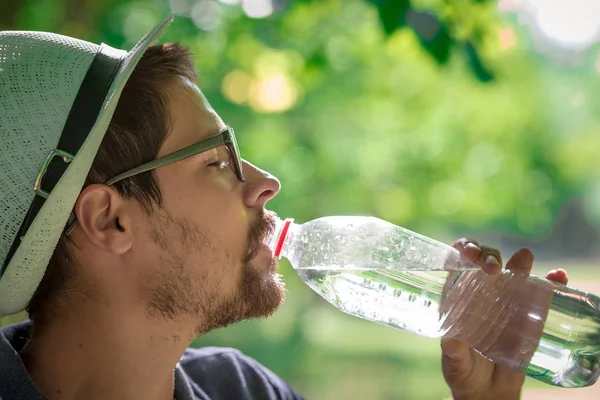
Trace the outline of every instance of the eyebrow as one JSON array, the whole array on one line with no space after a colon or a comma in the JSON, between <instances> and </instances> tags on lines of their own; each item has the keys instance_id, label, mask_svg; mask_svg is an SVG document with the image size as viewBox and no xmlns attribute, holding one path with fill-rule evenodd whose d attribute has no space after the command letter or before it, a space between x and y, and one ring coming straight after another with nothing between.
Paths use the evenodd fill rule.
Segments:
<instances>
[{"instance_id":1,"label":"eyebrow","mask_svg":"<svg viewBox=\"0 0 600 400\"><path fill-rule=\"evenodd\" d=\"M168 152L162 155L158 154L157 157L160 158L164 156L178 152L178 151L196 144L201 142L214 136L218 135L229 126L225 125L224 124L224 128L217 124L217 130L211 128L209 129L204 128L196 129L191 129L185 132L190 132L190 136L193 134L204 133L197 136L193 142L186 144L179 148ZM198 156L212 149L210 149L198 154L185 158L181 161L188 159L197 159L197 155ZM169 138L167 137L174 135L172 130L165 138L164 143Z\"/></svg>"}]
</instances>

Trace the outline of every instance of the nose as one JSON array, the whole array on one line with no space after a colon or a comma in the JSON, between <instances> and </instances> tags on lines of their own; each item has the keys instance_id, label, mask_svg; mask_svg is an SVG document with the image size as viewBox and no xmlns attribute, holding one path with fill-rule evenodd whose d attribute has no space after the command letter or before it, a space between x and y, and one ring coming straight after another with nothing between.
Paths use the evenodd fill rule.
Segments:
<instances>
[{"instance_id":1,"label":"nose","mask_svg":"<svg viewBox=\"0 0 600 400\"><path fill-rule=\"evenodd\" d=\"M245 203L248 207L259 208L263 208L268 201L277 195L281 187L279 180L276 177L265 171L244 160L242 161L243 172L246 182L243 186L244 193L243 194Z\"/></svg>"}]
</instances>

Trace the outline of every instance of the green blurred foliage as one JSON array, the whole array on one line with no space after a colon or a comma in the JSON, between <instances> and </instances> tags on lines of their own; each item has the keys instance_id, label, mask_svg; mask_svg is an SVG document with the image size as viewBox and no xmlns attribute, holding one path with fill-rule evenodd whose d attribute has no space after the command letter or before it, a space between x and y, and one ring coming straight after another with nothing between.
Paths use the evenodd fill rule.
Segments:
<instances>
[{"instance_id":1,"label":"green blurred foliage","mask_svg":"<svg viewBox=\"0 0 600 400\"><path fill-rule=\"evenodd\" d=\"M205 14L178 18L163 41L180 41L195 53L203 91L224 120L236 129L244 157L281 178L283 189L269 207L300 222L326 215L371 214L436 238L452 238L463 232L498 231L536 237L549 231L563 202L577 195L588 200L590 216L600 221L599 93L600 83L593 61L599 50L594 47L583 65L575 70L553 65L530 50L529 36L512 18L499 16L492 1L476 0L397 0L297 0L264 19L249 19L238 5L219 4L214 29L202 32L195 24ZM448 394L440 369L438 343L343 315L305 288L284 261L282 268L289 290L287 303L269 320L248 322L201 337L195 344L235 346L269 366L312 399L440 399ZM27 29L52 31L128 49L174 5L185 11L198 2L190 0L27 0L0 3L0 29Z\"/></svg>"}]
</instances>

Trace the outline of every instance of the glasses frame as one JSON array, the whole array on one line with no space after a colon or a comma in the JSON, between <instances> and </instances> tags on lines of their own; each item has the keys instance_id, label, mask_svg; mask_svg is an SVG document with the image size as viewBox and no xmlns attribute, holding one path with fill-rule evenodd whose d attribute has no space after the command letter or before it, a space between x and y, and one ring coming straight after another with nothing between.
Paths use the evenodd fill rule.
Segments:
<instances>
[{"instance_id":1,"label":"glasses frame","mask_svg":"<svg viewBox=\"0 0 600 400\"><path fill-rule=\"evenodd\" d=\"M109 186L126 179L155 169L161 167L175 163L221 146L226 146L230 154L230 165L235 173L239 181L246 182L243 173L242 160L233 128L227 127L217 134L208 138L188 146L169 154L163 156L121 173L107 181L105 185ZM65 231L65 235L70 235L77 225L76 215Z\"/></svg>"}]
</instances>

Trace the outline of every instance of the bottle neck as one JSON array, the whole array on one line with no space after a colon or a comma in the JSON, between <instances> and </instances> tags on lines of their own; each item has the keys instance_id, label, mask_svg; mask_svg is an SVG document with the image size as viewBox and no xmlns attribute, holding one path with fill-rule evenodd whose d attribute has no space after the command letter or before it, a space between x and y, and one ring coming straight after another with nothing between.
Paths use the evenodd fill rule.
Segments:
<instances>
[{"instance_id":1,"label":"bottle neck","mask_svg":"<svg viewBox=\"0 0 600 400\"><path fill-rule=\"evenodd\" d=\"M280 259L281 257L286 255L285 252L285 247L284 245L294 223L294 218L288 218L284 220L278 219L276 222L275 228L272 234L265 238L265 243L272 251L274 256Z\"/></svg>"}]
</instances>

